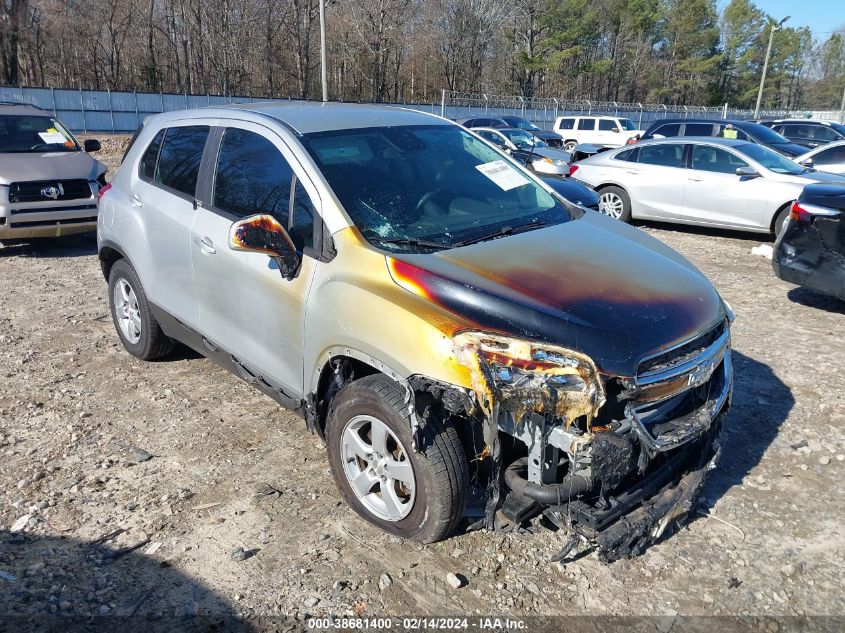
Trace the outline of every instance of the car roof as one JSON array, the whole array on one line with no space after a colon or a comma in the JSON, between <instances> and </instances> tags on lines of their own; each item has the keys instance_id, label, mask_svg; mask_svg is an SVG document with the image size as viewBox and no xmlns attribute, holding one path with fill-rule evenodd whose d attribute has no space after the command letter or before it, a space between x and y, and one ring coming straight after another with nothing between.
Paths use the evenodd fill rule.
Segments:
<instances>
[{"instance_id":1,"label":"car roof","mask_svg":"<svg viewBox=\"0 0 845 633\"><path fill-rule=\"evenodd\" d=\"M499 126L495 127L487 126L471 127L470 130L476 131L480 130L487 131L492 131L501 133L504 132L513 131L531 134L528 131L513 127L509 127Z\"/></svg>"},{"instance_id":2,"label":"car roof","mask_svg":"<svg viewBox=\"0 0 845 633\"><path fill-rule=\"evenodd\" d=\"M216 116L223 118L232 117L251 118L257 120L269 118L276 120L298 134L362 128L419 125L454 125L454 123L438 116L402 107L370 104L361 104L306 102L292 102L288 103L267 102L263 103L236 104L189 110L177 111L155 115L157 122L162 123L188 118Z\"/></svg>"},{"instance_id":3,"label":"car roof","mask_svg":"<svg viewBox=\"0 0 845 633\"><path fill-rule=\"evenodd\" d=\"M660 119L655 121L650 124L650 128L657 125L667 123L673 124L677 123L681 124L686 123L696 123L719 124L730 124L736 127L744 126L749 124L760 125L753 121L743 120L721 119L693 118L668 118L666 119Z\"/></svg>"},{"instance_id":4,"label":"car roof","mask_svg":"<svg viewBox=\"0 0 845 633\"><path fill-rule=\"evenodd\" d=\"M0 116L9 115L22 115L26 116L39 115L43 116L52 114L42 109L28 104L7 103L0 102Z\"/></svg>"},{"instance_id":5,"label":"car roof","mask_svg":"<svg viewBox=\"0 0 845 633\"><path fill-rule=\"evenodd\" d=\"M836 121L818 120L799 118L787 118L783 119L770 119L760 123L796 123L816 125L829 126L836 123Z\"/></svg>"},{"instance_id":6,"label":"car roof","mask_svg":"<svg viewBox=\"0 0 845 633\"><path fill-rule=\"evenodd\" d=\"M676 136L657 139L649 139L638 141L635 145L624 146L624 148L634 148L645 145L668 143L678 143L683 144L693 142L704 143L732 147L748 145L750 141L737 139L729 139L720 137L704 136Z\"/></svg>"},{"instance_id":7,"label":"car roof","mask_svg":"<svg viewBox=\"0 0 845 633\"><path fill-rule=\"evenodd\" d=\"M558 118L588 118L605 119L609 119L628 118L630 117L620 116L605 115L585 114L581 113L581 114L562 115Z\"/></svg>"}]
</instances>

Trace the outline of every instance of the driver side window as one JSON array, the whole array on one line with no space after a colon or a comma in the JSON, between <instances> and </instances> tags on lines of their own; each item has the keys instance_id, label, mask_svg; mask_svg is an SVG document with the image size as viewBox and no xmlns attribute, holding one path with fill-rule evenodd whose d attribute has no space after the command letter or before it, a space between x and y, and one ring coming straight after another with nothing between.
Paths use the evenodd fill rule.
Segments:
<instances>
[{"instance_id":1,"label":"driver side window","mask_svg":"<svg viewBox=\"0 0 845 633\"><path fill-rule=\"evenodd\" d=\"M730 152L717 147L700 145L694 145L692 149L692 165L693 169L726 174L735 174L737 168L750 166L745 162Z\"/></svg>"}]
</instances>

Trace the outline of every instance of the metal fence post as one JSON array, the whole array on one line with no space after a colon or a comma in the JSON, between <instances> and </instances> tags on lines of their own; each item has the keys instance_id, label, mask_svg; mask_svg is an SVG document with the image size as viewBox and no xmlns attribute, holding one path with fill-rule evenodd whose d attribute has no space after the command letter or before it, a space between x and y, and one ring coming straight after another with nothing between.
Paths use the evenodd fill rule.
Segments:
<instances>
[{"instance_id":1,"label":"metal fence post","mask_svg":"<svg viewBox=\"0 0 845 633\"><path fill-rule=\"evenodd\" d=\"M554 122L556 122L558 114L559 103L557 99L555 98L553 99L554 103L554 118L553 122L552 127L554 127Z\"/></svg>"},{"instance_id":2,"label":"metal fence post","mask_svg":"<svg viewBox=\"0 0 845 633\"><path fill-rule=\"evenodd\" d=\"M55 118L58 118L57 111L55 94L55 90L52 86L50 89L51 91L52 105L53 113Z\"/></svg>"},{"instance_id":3,"label":"metal fence post","mask_svg":"<svg viewBox=\"0 0 845 633\"><path fill-rule=\"evenodd\" d=\"M163 112L165 111L164 108L163 91L160 91L160 112L164 113Z\"/></svg>"},{"instance_id":4,"label":"metal fence post","mask_svg":"<svg viewBox=\"0 0 845 633\"><path fill-rule=\"evenodd\" d=\"M134 101L134 105L136 120L136 126L140 126L141 123L139 113L138 102L138 98L137 91L133 89Z\"/></svg>"},{"instance_id":5,"label":"metal fence post","mask_svg":"<svg viewBox=\"0 0 845 633\"><path fill-rule=\"evenodd\" d=\"M83 133L87 133L87 124L85 116L85 112L84 95L81 87L79 90L81 111L83 126Z\"/></svg>"},{"instance_id":6,"label":"metal fence post","mask_svg":"<svg viewBox=\"0 0 845 633\"><path fill-rule=\"evenodd\" d=\"M445 118L445 100L446 90L442 88L441 95L441 117Z\"/></svg>"},{"instance_id":7,"label":"metal fence post","mask_svg":"<svg viewBox=\"0 0 845 633\"><path fill-rule=\"evenodd\" d=\"M184 94L185 104L185 110L191 109L189 107L188 96L186 90Z\"/></svg>"},{"instance_id":8,"label":"metal fence post","mask_svg":"<svg viewBox=\"0 0 845 633\"><path fill-rule=\"evenodd\" d=\"M639 112L638 125L638 129L642 130L643 129L642 125L643 111L643 104L639 102L638 103Z\"/></svg>"},{"instance_id":9,"label":"metal fence post","mask_svg":"<svg viewBox=\"0 0 845 633\"><path fill-rule=\"evenodd\" d=\"M587 100L586 102L588 105L588 115L591 115L592 113L592 105L591 101Z\"/></svg>"},{"instance_id":10,"label":"metal fence post","mask_svg":"<svg viewBox=\"0 0 845 633\"><path fill-rule=\"evenodd\" d=\"M108 90L107 88L109 109L111 122L112 133L116 133L113 106L111 93L110 88Z\"/></svg>"}]
</instances>

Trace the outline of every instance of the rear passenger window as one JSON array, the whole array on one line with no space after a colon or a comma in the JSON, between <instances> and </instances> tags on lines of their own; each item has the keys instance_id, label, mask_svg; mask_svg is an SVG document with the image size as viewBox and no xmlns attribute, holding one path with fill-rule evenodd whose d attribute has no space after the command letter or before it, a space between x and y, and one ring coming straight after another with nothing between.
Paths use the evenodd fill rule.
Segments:
<instances>
[{"instance_id":1,"label":"rear passenger window","mask_svg":"<svg viewBox=\"0 0 845 633\"><path fill-rule=\"evenodd\" d=\"M594 130L595 126L596 120L592 118L584 118L579 120L578 127L579 130Z\"/></svg>"},{"instance_id":2,"label":"rear passenger window","mask_svg":"<svg viewBox=\"0 0 845 633\"><path fill-rule=\"evenodd\" d=\"M204 148L209 132L209 126L188 126L167 128L161 147L154 180L162 185L189 196L195 196L196 184Z\"/></svg>"},{"instance_id":3,"label":"rear passenger window","mask_svg":"<svg viewBox=\"0 0 845 633\"><path fill-rule=\"evenodd\" d=\"M644 145L638 148L639 152L638 162L648 164L671 167L682 167L684 145L677 143L671 144Z\"/></svg>"},{"instance_id":4,"label":"rear passenger window","mask_svg":"<svg viewBox=\"0 0 845 633\"><path fill-rule=\"evenodd\" d=\"M141 158L139 172L141 178L152 181L155 175L155 171L162 140L164 136L165 131L161 130L156 135Z\"/></svg>"},{"instance_id":5,"label":"rear passenger window","mask_svg":"<svg viewBox=\"0 0 845 633\"><path fill-rule=\"evenodd\" d=\"M558 126L558 129L564 129L568 130L574 128L574 119L568 118L570 119L561 119Z\"/></svg>"},{"instance_id":6,"label":"rear passenger window","mask_svg":"<svg viewBox=\"0 0 845 633\"><path fill-rule=\"evenodd\" d=\"M685 129L684 136L691 136L710 137L713 132L713 124L693 123L687 123Z\"/></svg>"}]
</instances>

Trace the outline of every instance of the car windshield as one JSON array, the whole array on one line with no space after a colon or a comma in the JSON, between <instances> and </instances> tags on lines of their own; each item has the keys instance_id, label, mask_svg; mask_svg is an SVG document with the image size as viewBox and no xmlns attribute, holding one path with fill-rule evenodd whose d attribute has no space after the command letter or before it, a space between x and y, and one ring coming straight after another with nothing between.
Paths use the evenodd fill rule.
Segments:
<instances>
[{"instance_id":1,"label":"car windshield","mask_svg":"<svg viewBox=\"0 0 845 633\"><path fill-rule=\"evenodd\" d=\"M772 150L763 146L752 143L745 143L735 147L742 153L766 168L774 172L782 174L797 175L806 173L810 170L797 164L791 160Z\"/></svg>"},{"instance_id":2,"label":"car windshield","mask_svg":"<svg viewBox=\"0 0 845 633\"><path fill-rule=\"evenodd\" d=\"M768 144L787 144L791 143L788 139L770 128L759 124L750 124L741 128L743 132L745 132L755 140L761 143Z\"/></svg>"},{"instance_id":3,"label":"car windshield","mask_svg":"<svg viewBox=\"0 0 845 633\"><path fill-rule=\"evenodd\" d=\"M505 122L513 127L523 130L534 131L540 131L540 128L531 122L526 119L518 117L507 117L503 119Z\"/></svg>"},{"instance_id":4,"label":"car windshield","mask_svg":"<svg viewBox=\"0 0 845 633\"><path fill-rule=\"evenodd\" d=\"M829 126L836 131L843 135L845 135L845 125L837 123L830 123Z\"/></svg>"},{"instance_id":5,"label":"car windshield","mask_svg":"<svg viewBox=\"0 0 845 633\"><path fill-rule=\"evenodd\" d=\"M490 146L458 126L425 125L352 129L303 134L303 144L319 166L327 181L353 222L369 242L385 250L422 252L458 246L464 242L477 241L539 226L563 223L571 219L574 212Z\"/></svg>"},{"instance_id":6,"label":"car windshield","mask_svg":"<svg viewBox=\"0 0 845 633\"><path fill-rule=\"evenodd\" d=\"M79 147L71 134L55 119L48 116L4 115L0 117L0 153L25 153L66 152L79 151Z\"/></svg>"},{"instance_id":7,"label":"car windshield","mask_svg":"<svg viewBox=\"0 0 845 633\"><path fill-rule=\"evenodd\" d=\"M618 120L623 129L627 131L633 131L637 129L636 125L630 119L622 118Z\"/></svg>"},{"instance_id":8,"label":"car windshield","mask_svg":"<svg viewBox=\"0 0 845 633\"><path fill-rule=\"evenodd\" d=\"M536 138L529 132L523 130L513 129L508 130L500 130L510 141L520 148L528 148L533 147L537 148L546 147L546 144L542 141Z\"/></svg>"}]
</instances>

